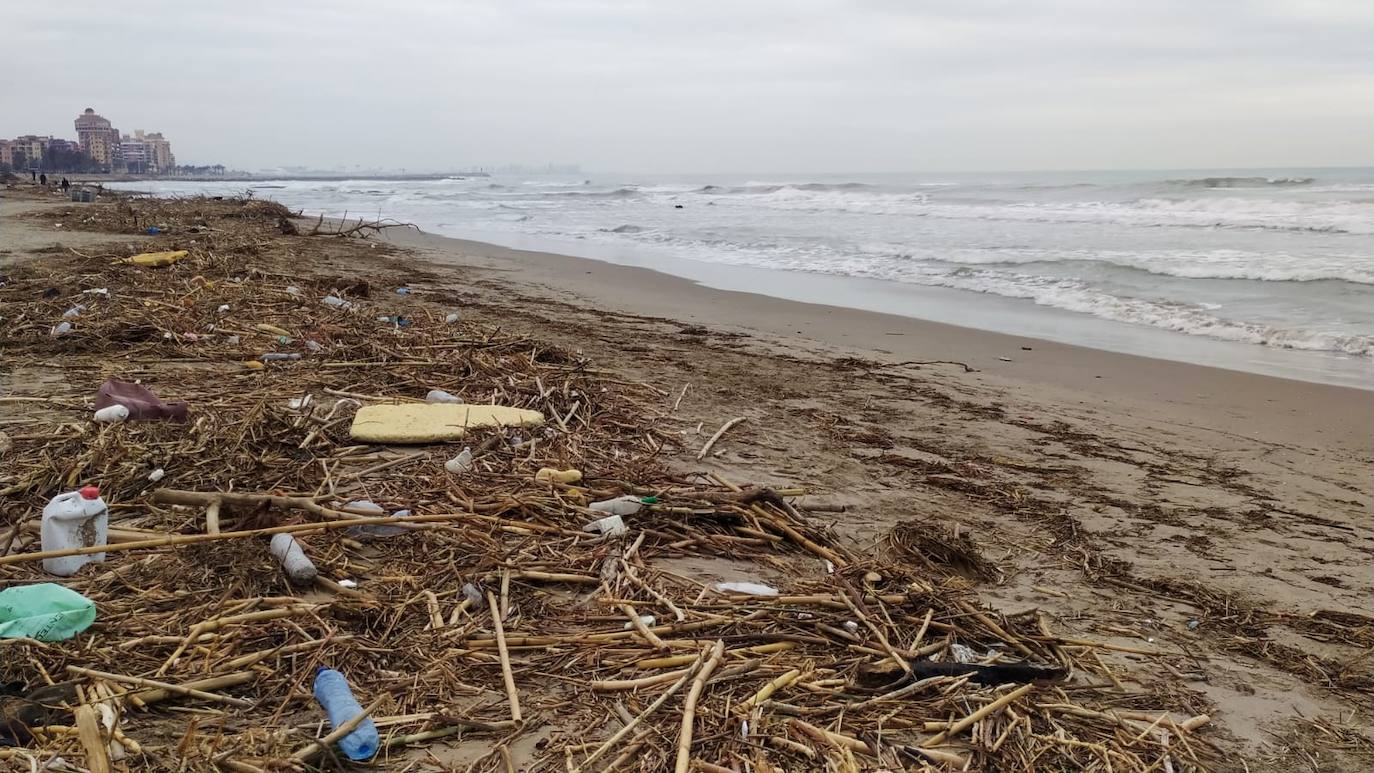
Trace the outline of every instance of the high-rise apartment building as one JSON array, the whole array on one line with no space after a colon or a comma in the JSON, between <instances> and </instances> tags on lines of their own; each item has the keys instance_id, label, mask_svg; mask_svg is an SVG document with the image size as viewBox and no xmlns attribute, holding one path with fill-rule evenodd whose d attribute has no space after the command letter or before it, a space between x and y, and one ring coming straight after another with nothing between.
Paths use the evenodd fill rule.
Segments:
<instances>
[{"instance_id":1,"label":"high-rise apartment building","mask_svg":"<svg viewBox=\"0 0 1374 773\"><path fill-rule=\"evenodd\" d=\"M82 115L76 117L75 124L79 142L83 150L89 157L108 171L112 171L123 166L120 135L109 120L98 114L91 108L86 108Z\"/></svg>"}]
</instances>

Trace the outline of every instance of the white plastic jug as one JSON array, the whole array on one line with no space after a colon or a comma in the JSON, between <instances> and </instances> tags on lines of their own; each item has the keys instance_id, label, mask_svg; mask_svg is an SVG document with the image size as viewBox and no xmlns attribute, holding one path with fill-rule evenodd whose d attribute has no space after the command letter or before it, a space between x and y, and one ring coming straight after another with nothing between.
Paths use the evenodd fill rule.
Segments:
<instances>
[{"instance_id":1,"label":"white plastic jug","mask_svg":"<svg viewBox=\"0 0 1374 773\"><path fill-rule=\"evenodd\" d=\"M41 526L41 543L44 551L107 545L108 511L97 486L88 486L76 491L55 496L43 510ZM58 576L71 576L87 563L104 561L106 554L103 552L44 559L43 570Z\"/></svg>"}]
</instances>

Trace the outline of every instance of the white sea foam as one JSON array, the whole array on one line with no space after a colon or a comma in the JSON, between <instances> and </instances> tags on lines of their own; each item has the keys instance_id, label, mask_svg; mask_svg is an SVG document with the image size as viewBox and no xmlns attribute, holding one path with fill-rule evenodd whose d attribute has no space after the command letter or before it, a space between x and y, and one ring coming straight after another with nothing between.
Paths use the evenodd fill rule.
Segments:
<instances>
[{"instance_id":1,"label":"white sea foam","mask_svg":"<svg viewBox=\"0 0 1374 773\"><path fill-rule=\"evenodd\" d=\"M1340 177L1309 173L1208 174L1100 179L1069 175L1015 176L970 180L957 177L780 179L623 178L271 181L254 193L312 213L378 214L458 236L504 234L646 252L671 270L674 259L830 274L942 287L1009 298L1125 323L1276 347L1323 350L1374 357L1374 173L1354 170ZM246 183L138 182L130 187L175 193L237 193Z\"/></svg>"}]
</instances>

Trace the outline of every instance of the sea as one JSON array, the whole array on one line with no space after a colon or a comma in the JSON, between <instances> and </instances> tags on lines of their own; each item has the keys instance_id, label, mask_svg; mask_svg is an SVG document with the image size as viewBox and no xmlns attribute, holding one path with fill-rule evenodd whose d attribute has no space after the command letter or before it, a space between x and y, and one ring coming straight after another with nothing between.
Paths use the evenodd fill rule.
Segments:
<instances>
[{"instance_id":1,"label":"sea","mask_svg":"<svg viewBox=\"0 0 1374 773\"><path fill-rule=\"evenodd\" d=\"M467 177L427 180L140 181L112 186L170 195L250 193L314 215L395 219L442 235L644 266L724 287L862 308L1145 355L1374 389L1374 168L1317 169L885 174L656 175L606 174Z\"/></svg>"}]
</instances>

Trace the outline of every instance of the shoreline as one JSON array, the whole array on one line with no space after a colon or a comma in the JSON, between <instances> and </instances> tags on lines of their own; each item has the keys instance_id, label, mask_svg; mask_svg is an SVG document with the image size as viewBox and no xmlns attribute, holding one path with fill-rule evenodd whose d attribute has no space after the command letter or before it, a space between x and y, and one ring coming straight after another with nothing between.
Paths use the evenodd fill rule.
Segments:
<instances>
[{"instance_id":1,"label":"shoreline","mask_svg":"<svg viewBox=\"0 0 1374 773\"><path fill-rule=\"evenodd\" d=\"M968 377L1004 389L1033 388L1044 399L1117 409L1130 408L1163 423L1198 422L1259 439L1289 439L1312 444L1335 443L1352 451L1374 452L1374 395L1368 390L1111 351L848 307L796 301L758 293L713 288L694 280L648 268L549 252L517 249L420 231L392 229L384 238L395 245L416 249L438 264L452 266L465 261L541 291L597 309L675 319L694 324L762 335L781 348L823 349L836 356L869 354L890 362L943 360L961 362L979 371Z\"/></svg>"}]
</instances>

